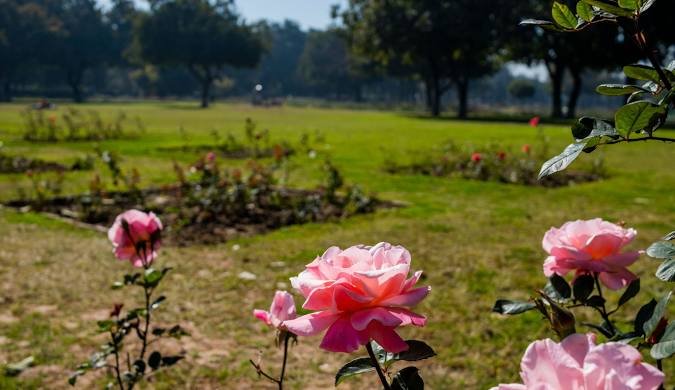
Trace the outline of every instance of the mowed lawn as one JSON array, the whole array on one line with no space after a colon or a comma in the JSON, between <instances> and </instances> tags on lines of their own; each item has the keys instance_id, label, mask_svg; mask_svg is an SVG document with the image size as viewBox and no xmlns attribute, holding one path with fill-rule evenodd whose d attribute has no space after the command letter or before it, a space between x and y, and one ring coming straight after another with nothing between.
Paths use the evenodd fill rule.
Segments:
<instances>
[{"instance_id":1,"label":"mowed lawn","mask_svg":"<svg viewBox=\"0 0 675 390\"><path fill-rule=\"evenodd\" d=\"M400 328L403 337L426 340L439 355L419 365L429 389L485 389L498 383L518 380L519 361L528 343L535 338L554 337L535 312L506 319L490 312L495 299L504 297L525 299L545 284L541 238L547 229L569 220L601 217L611 221L624 221L639 232L634 248L644 249L675 226L675 148L656 142L614 146L580 157L581 166L602 153L611 177L605 181L565 188L549 189L455 179L385 174L381 168L386 158L409 161L448 140L476 147L498 143L511 153L518 153L525 142L537 148L537 131L524 124L424 119L398 113L308 108L256 108L242 104L217 104L207 110L197 109L195 103L156 103L88 104L80 108L96 110L110 119L121 109L130 117L140 116L148 131L138 139L101 142L99 147L121 154L124 168L137 167L145 187L173 181L172 158L185 164L197 159L195 154L160 152L158 147L183 145L180 125L192 144L211 142L211 130L242 135L247 116L271 132L272 139L297 143L302 133L320 131L326 138L316 159L300 156L293 157L292 186L315 187L322 178L321 162L328 154L348 181L382 198L406 203L404 208L386 210L333 223L296 226L219 245L164 248L158 263L175 267L160 290L169 300L157 313L160 323L182 323L193 336L166 345L170 351L185 351L188 357L173 369L155 375L143 388L172 389L181 388L274 389L258 378L248 361L263 352L264 367L276 373L281 354L274 346L274 335L250 313L255 308L267 308L276 288L291 288L287 280L331 245L346 246L384 241L404 245L413 254L413 268L425 271L423 283L432 286L432 293L415 310L429 318L425 328ZM128 291L110 290L107 286L130 270L128 264L114 260L106 236L31 213L24 214L0 208L0 365L34 355L37 365L16 378L0 377L0 388L66 388L68 374L104 340L95 333L96 320L104 319L114 302L124 302L128 308L141 302L129 298ZM331 389L338 367L356 357L319 350L320 337L300 338L289 359L288 387L292 389ZM93 151L94 142L31 144L21 140L21 104L0 105L0 139L10 153L68 162ZM635 308L672 288L652 277L658 263L643 257L632 269L642 277L643 292L618 315L624 328L630 328ZM15 199L18 187L30 188L25 175L0 175L0 199ZM544 132L551 140L551 155L572 141L568 127L544 125ZM65 192L84 192L95 171L66 174ZM373 388L375 374L345 383L339 388ZM101 387L101 375L82 377L79 388ZM238 276L243 270L257 275L254 281L241 280ZM665 368L671 378L675 373L675 364L667 360ZM99 164L96 170L109 182L106 170ZM244 166L244 161L222 162L231 166ZM618 294L608 294L614 303Z\"/></svg>"}]
</instances>

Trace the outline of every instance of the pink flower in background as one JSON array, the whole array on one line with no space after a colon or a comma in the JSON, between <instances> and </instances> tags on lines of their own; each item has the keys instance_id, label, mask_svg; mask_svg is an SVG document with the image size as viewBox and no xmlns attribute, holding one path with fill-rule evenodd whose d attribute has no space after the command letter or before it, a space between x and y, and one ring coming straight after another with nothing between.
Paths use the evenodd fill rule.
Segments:
<instances>
[{"instance_id":1,"label":"pink flower in background","mask_svg":"<svg viewBox=\"0 0 675 390\"><path fill-rule=\"evenodd\" d=\"M215 153L211 151L206 154L206 159L207 163L211 163L215 162L216 158L216 154Z\"/></svg>"},{"instance_id":2,"label":"pink flower in background","mask_svg":"<svg viewBox=\"0 0 675 390\"><path fill-rule=\"evenodd\" d=\"M353 352L373 339L386 350L394 353L404 351L409 347L395 331L398 326L412 325L424 327L427 318L407 310L425 298L430 291L429 287L414 287L421 275L421 270L409 278L411 255L405 248L387 243L380 243L372 247L364 246L354 246L344 250L333 246L307 266L297 277L291 278L292 285L306 297L303 308L317 311L284 323L291 332L301 336L315 335L327 330L320 346L324 349L335 352Z\"/></svg>"},{"instance_id":3,"label":"pink flower in background","mask_svg":"<svg viewBox=\"0 0 675 390\"><path fill-rule=\"evenodd\" d=\"M622 248L630 243L638 233L633 229L625 229L620 226L602 220L598 218L585 221L579 220L565 223L561 228L551 228L545 235L542 243L544 250L550 254L544 264L544 273L548 278L555 273L562 276L573 270L578 274L591 273L599 273L599 279L604 285L613 290L617 290L622 288L638 277L626 268L635 262L641 254L637 251L632 251L621 253Z\"/></svg>"},{"instance_id":4,"label":"pink flower in background","mask_svg":"<svg viewBox=\"0 0 675 390\"><path fill-rule=\"evenodd\" d=\"M590 333L586 335L578 334L570 335L561 342L557 343L549 339L537 341L529 345L521 362L521 374L524 384L501 384L491 390L656 390L664 381L664 374L653 366L642 362L642 357L638 350L629 345L615 342L595 345L595 336Z\"/></svg>"},{"instance_id":5,"label":"pink flower in background","mask_svg":"<svg viewBox=\"0 0 675 390\"><path fill-rule=\"evenodd\" d=\"M297 317L296 312L295 303L292 295L285 291L276 291L275 295L270 308L269 312L262 310L255 309L253 312L254 316L264 322L268 325L278 329L285 329L284 321L294 319Z\"/></svg>"},{"instance_id":6,"label":"pink flower in background","mask_svg":"<svg viewBox=\"0 0 675 390\"><path fill-rule=\"evenodd\" d=\"M530 154L531 150L531 146L528 144L524 144L521 149L523 153L528 154Z\"/></svg>"},{"instance_id":7,"label":"pink flower in background","mask_svg":"<svg viewBox=\"0 0 675 390\"><path fill-rule=\"evenodd\" d=\"M541 118L538 116L534 116L536 117L532 117L529 121L529 125L532 127L538 127L540 123Z\"/></svg>"},{"instance_id":8,"label":"pink flower in background","mask_svg":"<svg viewBox=\"0 0 675 390\"><path fill-rule=\"evenodd\" d=\"M477 163L481 161L482 159L482 155L480 153L476 152L474 152L471 156L471 161Z\"/></svg>"},{"instance_id":9,"label":"pink flower in background","mask_svg":"<svg viewBox=\"0 0 675 390\"><path fill-rule=\"evenodd\" d=\"M130 261L134 267L148 267L156 257L161 243L160 235L163 227L161 222L153 212L147 213L132 209L125 212L117 216L112 226L108 232L108 237L114 247L113 252L118 259Z\"/></svg>"}]
</instances>

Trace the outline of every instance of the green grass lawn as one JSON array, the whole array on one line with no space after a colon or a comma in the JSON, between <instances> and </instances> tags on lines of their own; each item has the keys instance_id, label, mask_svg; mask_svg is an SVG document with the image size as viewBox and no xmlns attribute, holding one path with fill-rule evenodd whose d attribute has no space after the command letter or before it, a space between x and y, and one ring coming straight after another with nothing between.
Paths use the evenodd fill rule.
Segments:
<instances>
[{"instance_id":1,"label":"green grass lawn","mask_svg":"<svg viewBox=\"0 0 675 390\"><path fill-rule=\"evenodd\" d=\"M241 135L247 116L270 130L273 139L297 142L303 132L321 131L327 139L318 158L293 157L292 186L313 187L322 179L321 160L328 155L348 180L384 199L406 202L406 208L384 210L334 223L296 226L215 246L165 247L159 261L175 268L162 288L169 301L158 313L159 322L179 322L191 331L192 336L167 347L176 351L186 350L188 357L173 370L153 377L149 388L273 388L258 379L247 361L264 352L265 366L276 372L281 353L273 347L273 334L252 317L253 308L267 308L276 288L290 288L288 279L327 247L386 241L404 245L413 253L413 268L426 271L423 282L432 286L431 295L415 310L429 317L426 328L402 328L403 337L426 340L439 353L435 359L420 364L426 383L433 389L484 389L499 382L514 382L518 377L520 357L532 339L552 336L535 312L508 319L489 312L497 297L526 298L544 284L542 239L545 230L569 220L601 217L611 221L623 221L640 232L634 248L644 248L672 229L675 218L674 147L654 142L615 146L601 150L611 177L604 181L565 188L549 189L455 179L383 174L381 166L387 157L407 161L448 140L477 147L496 142L515 152L525 143L536 145L536 131L526 124L424 119L397 113L309 108L256 108L241 104L217 104L207 110L197 109L194 103L155 102L126 104L90 104L83 106L111 118L120 110L143 119L149 131L138 139L100 142L100 147L123 155L123 168L136 167L140 171L144 187L173 181L172 159L187 163L195 160L194 154L160 152L158 147L182 145L179 129L183 125L193 145L210 141L212 129ZM114 260L106 236L39 216L0 208L0 365L34 355L38 365L16 378L0 378L0 388L65 388L68 373L102 341L94 332L96 320L105 318L113 303L125 300L123 292L107 290L106 286L129 270L128 264ZM319 337L300 339L289 361L289 389L331 388L337 368L354 357L318 350ZM65 162L93 151L94 142L31 144L21 140L21 104L0 105L0 139L10 152ZM643 292L618 315L627 327L636 308L654 296L660 296L671 288L652 277L658 263L643 258L632 269L643 277ZM0 175L0 200L15 198L19 187L30 188L25 175ZM551 154L560 150L572 139L566 126L543 126L551 141ZM65 192L84 192L94 172L67 173ZM340 387L362 388L376 379L374 374L362 381L350 381ZM256 281L241 281L237 275L244 270L256 274ZM665 371L675 375L675 364L666 361ZM244 161L230 161L227 165L244 165ZM82 389L93 385L84 378ZM577 165L591 160L583 155ZM96 166L105 179L105 168Z\"/></svg>"}]
</instances>

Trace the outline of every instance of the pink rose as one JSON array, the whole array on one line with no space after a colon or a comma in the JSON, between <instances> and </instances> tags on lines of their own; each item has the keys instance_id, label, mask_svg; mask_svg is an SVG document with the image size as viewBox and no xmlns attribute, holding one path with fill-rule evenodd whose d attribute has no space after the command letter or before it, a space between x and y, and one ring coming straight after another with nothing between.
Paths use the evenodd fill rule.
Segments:
<instances>
[{"instance_id":1,"label":"pink rose","mask_svg":"<svg viewBox=\"0 0 675 390\"><path fill-rule=\"evenodd\" d=\"M540 119L542 119L538 116L537 116L530 118L529 125L532 127L538 127L540 123Z\"/></svg>"},{"instance_id":2,"label":"pink rose","mask_svg":"<svg viewBox=\"0 0 675 390\"><path fill-rule=\"evenodd\" d=\"M407 279L410 269L411 255L405 248L387 243L380 243L372 247L364 246L354 246L343 251L337 247L332 247L306 267L297 277L291 278L292 285L306 297L303 308L317 311L284 323L291 332L301 336L315 335L328 329L320 346L326 350L337 352L353 352L373 339L386 350L395 353L405 350L409 347L395 331L398 326L410 325L424 326L427 318L407 310L425 298L430 291L429 287L414 288L421 275L421 271L416 271L411 278Z\"/></svg>"},{"instance_id":3,"label":"pink rose","mask_svg":"<svg viewBox=\"0 0 675 390\"><path fill-rule=\"evenodd\" d=\"M629 345L615 342L595 345L595 336L590 333L586 335L578 334L570 335L559 344L549 339L536 341L529 345L521 362L521 374L524 384L501 384L491 390L653 390L658 388L664 380L664 374L653 366L642 362L642 356L635 348Z\"/></svg>"},{"instance_id":4,"label":"pink rose","mask_svg":"<svg viewBox=\"0 0 675 390\"><path fill-rule=\"evenodd\" d=\"M266 323L268 325L278 329L285 329L284 321L297 318L295 305L293 297L291 294L285 291L276 291L275 295L270 308L269 312L262 310L255 309L253 313L255 317Z\"/></svg>"},{"instance_id":5,"label":"pink rose","mask_svg":"<svg viewBox=\"0 0 675 390\"><path fill-rule=\"evenodd\" d=\"M638 277L625 268L635 262L639 256L639 251L632 251L621 253L622 248L630 243L638 233L633 229L626 229L598 218L586 221L579 220L565 223L561 228L551 228L545 235L543 239L543 247L549 255L544 264L544 273L548 278L555 273L562 276L573 270L578 274L591 273L599 273L600 280L604 285L613 290L621 289Z\"/></svg>"},{"instance_id":6,"label":"pink rose","mask_svg":"<svg viewBox=\"0 0 675 390\"><path fill-rule=\"evenodd\" d=\"M526 154L530 154L531 150L531 146L528 144L524 144L521 148L522 152Z\"/></svg>"},{"instance_id":7,"label":"pink rose","mask_svg":"<svg viewBox=\"0 0 675 390\"><path fill-rule=\"evenodd\" d=\"M148 267L156 257L161 243L161 231L163 228L161 222L153 212L147 213L131 209L117 216L112 226L108 232L108 237L113 245L113 251L116 257L121 260L129 260L134 267Z\"/></svg>"},{"instance_id":8,"label":"pink rose","mask_svg":"<svg viewBox=\"0 0 675 390\"><path fill-rule=\"evenodd\" d=\"M481 161L482 160L482 156L480 153L476 152L473 152L471 156L471 161L475 163L477 163Z\"/></svg>"}]
</instances>

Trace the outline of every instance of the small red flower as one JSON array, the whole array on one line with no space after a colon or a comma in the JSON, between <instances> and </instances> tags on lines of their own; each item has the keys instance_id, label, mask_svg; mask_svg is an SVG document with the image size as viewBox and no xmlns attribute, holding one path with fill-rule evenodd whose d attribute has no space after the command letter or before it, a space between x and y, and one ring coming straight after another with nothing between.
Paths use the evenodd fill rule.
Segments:
<instances>
[{"instance_id":1,"label":"small red flower","mask_svg":"<svg viewBox=\"0 0 675 390\"><path fill-rule=\"evenodd\" d=\"M110 317L118 317L120 313L123 306L123 304L121 303L115 303L113 308L110 313Z\"/></svg>"},{"instance_id":2,"label":"small red flower","mask_svg":"<svg viewBox=\"0 0 675 390\"><path fill-rule=\"evenodd\" d=\"M536 117L531 118L529 122L529 125L532 127L538 127L540 123L540 119L542 119L538 116L534 116Z\"/></svg>"},{"instance_id":3,"label":"small red flower","mask_svg":"<svg viewBox=\"0 0 675 390\"><path fill-rule=\"evenodd\" d=\"M482 159L482 155L480 153L476 152L474 152L471 156L471 161L477 163L481 161Z\"/></svg>"},{"instance_id":4,"label":"small red flower","mask_svg":"<svg viewBox=\"0 0 675 390\"><path fill-rule=\"evenodd\" d=\"M528 154L530 154L531 150L531 146L528 144L524 144L521 149L523 153Z\"/></svg>"},{"instance_id":5,"label":"small red flower","mask_svg":"<svg viewBox=\"0 0 675 390\"><path fill-rule=\"evenodd\" d=\"M497 153L497 157L500 161L504 161L506 157L506 153L504 151L500 151Z\"/></svg>"}]
</instances>

